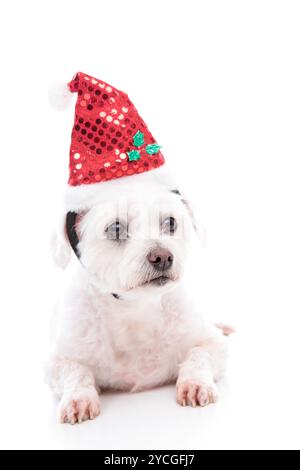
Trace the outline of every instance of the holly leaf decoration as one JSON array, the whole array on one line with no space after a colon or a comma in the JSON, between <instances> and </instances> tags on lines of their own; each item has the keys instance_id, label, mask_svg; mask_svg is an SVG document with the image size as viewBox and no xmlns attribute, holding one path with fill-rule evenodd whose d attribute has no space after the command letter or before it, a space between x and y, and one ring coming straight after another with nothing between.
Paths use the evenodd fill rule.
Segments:
<instances>
[{"instance_id":1,"label":"holly leaf decoration","mask_svg":"<svg viewBox=\"0 0 300 470\"><path fill-rule=\"evenodd\" d=\"M149 155L154 155L158 153L161 147L161 146L155 143L153 144L151 144L147 145L146 149L146 153Z\"/></svg>"},{"instance_id":2,"label":"holly leaf decoration","mask_svg":"<svg viewBox=\"0 0 300 470\"><path fill-rule=\"evenodd\" d=\"M135 134L133 138L133 142L136 147L139 147L143 145L144 143L144 134L140 131L138 130L136 134Z\"/></svg>"},{"instance_id":3,"label":"holly leaf decoration","mask_svg":"<svg viewBox=\"0 0 300 470\"><path fill-rule=\"evenodd\" d=\"M127 153L129 160L130 161L136 161L140 159L141 157L140 152L137 150L133 150Z\"/></svg>"}]
</instances>

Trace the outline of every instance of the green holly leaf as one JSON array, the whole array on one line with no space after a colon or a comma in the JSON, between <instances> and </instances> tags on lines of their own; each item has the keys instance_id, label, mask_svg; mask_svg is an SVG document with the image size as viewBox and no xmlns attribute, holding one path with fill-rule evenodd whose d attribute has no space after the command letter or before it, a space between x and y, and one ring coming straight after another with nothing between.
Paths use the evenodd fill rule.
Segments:
<instances>
[{"instance_id":1,"label":"green holly leaf","mask_svg":"<svg viewBox=\"0 0 300 470\"><path fill-rule=\"evenodd\" d=\"M133 140L135 146L138 147L142 146L144 143L144 134L140 131L138 130L136 134L134 135Z\"/></svg>"},{"instance_id":2,"label":"green holly leaf","mask_svg":"<svg viewBox=\"0 0 300 470\"><path fill-rule=\"evenodd\" d=\"M141 158L140 153L138 150L133 150L127 153L127 154L129 158L129 161L136 161L140 159Z\"/></svg>"},{"instance_id":3,"label":"green holly leaf","mask_svg":"<svg viewBox=\"0 0 300 470\"><path fill-rule=\"evenodd\" d=\"M158 153L161 147L161 146L155 143L153 144L151 144L147 145L146 150L147 154L150 155L154 155Z\"/></svg>"}]
</instances>

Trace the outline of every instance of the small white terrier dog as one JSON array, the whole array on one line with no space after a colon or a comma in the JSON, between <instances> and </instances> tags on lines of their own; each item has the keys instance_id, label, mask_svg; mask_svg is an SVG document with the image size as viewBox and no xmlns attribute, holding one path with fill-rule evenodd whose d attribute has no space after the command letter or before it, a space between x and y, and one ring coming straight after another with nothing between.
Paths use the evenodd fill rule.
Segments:
<instances>
[{"instance_id":1,"label":"small white terrier dog","mask_svg":"<svg viewBox=\"0 0 300 470\"><path fill-rule=\"evenodd\" d=\"M68 264L73 248L79 259L74 256L73 265L67 287L59 304L53 339L53 349L51 357L47 364L47 381L60 400L59 418L62 423L79 423L97 417L100 412L100 390L111 389L136 392L176 381L177 402L181 405L204 406L215 402L217 398L216 382L222 375L225 368L227 345L226 335L231 333L230 327L206 323L190 302L182 284L183 270L190 238L196 227L188 204L183 199L176 187L169 183L164 167L144 174L123 178L102 184L92 206L75 215L69 213L67 219L69 226L65 229L65 215L62 228L53 241L53 251L56 262L63 268Z\"/></svg>"}]
</instances>

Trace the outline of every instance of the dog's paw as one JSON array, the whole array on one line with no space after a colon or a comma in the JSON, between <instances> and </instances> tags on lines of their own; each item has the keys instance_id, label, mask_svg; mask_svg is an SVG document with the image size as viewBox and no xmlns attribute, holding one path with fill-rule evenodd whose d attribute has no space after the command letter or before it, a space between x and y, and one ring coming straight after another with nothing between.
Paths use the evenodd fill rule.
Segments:
<instances>
[{"instance_id":1,"label":"dog's paw","mask_svg":"<svg viewBox=\"0 0 300 470\"><path fill-rule=\"evenodd\" d=\"M100 413L100 400L97 391L92 389L81 389L64 395L61 400L59 407L59 420L62 424L67 423L74 425L74 424L79 423L79 424L87 420L92 420L96 418Z\"/></svg>"},{"instance_id":2,"label":"dog's paw","mask_svg":"<svg viewBox=\"0 0 300 470\"><path fill-rule=\"evenodd\" d=\"M208 405L212 403L216 403L217 399L217 390L216 385L212 382L208 383L192 380L188 380L177 383L177 403L182 406L192 406L194 407L199 406L203 407Z\"/></svg>"},{"instance_id":3,"label":"dog's paw","mask_svg":"<svg viewBox=\"0 0 300 470\"><path fill-rule=\"evenodd\" d=\"M230 325L222 323L215 323L215 325L219 330L220 328L224 336L229 336L234 333L236 333L236 331L234 327Z\"/></svg>"}]
</instances>

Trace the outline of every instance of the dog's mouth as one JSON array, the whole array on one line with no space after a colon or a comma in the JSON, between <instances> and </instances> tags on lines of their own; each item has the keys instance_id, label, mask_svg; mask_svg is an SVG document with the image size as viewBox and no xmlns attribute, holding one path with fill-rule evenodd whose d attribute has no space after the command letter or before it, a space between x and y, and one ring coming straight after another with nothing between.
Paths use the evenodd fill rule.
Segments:
<instances>
[{"instance_id":1,"label":"dog's mouth","mask_svg":"<svg viewBox=\"0 0 300 470\"><path fill-rule=\"evenodd\" d=\"M132 290L138 288L156 287L159 288L167 285L171 285L179 280L180 276L175 274L175 273L170 271L169 273L165 273L160 275L153 275L153 276L143 280L143 281L136 285L135 286L131 286L128 290Z\"/></svg>"},{"instance_id":2,"label":"dog's mouth","mask_svg":"<svg viewBox=\"0 0 300 470\"><path fill-rule=\"evenodd\" d=\"M166 285L169 283L176 281L176 279L173 273L169 272L171 273L165 273L159 276L155 276L145 281L142 285L143 286L154 286L161 287Z\"/></svg>"},{"instance_id":3,"label":"dog's mouth","mask_svg":"<svg viewBox=\"0 0 300 470\"><path fill-rule=\"evenodd\" d=\"M180 279L180 274L177 270L173 270L169 269L171 270L166 270L162 272L156 272L153 270L152 272L146 271L141 279L139 279L139 282L133 284L127 287L128 290L133 290L139 288L146 288L155 287L160 288L169 285L176 284Z\"/></svg>"},{"instance_id":4,"label":"dog's mouth","mask_svg":"<svg viewBox=\"0 0 300 470\"><path fill-rule=\"evenodd\" d=\"M163 286L167 284L169 282L173 280L169 277L170 276L162 275L161 276L154 278L147 282L146 284L154 285L159 286Z\"/></svg>"}]
</instances>

